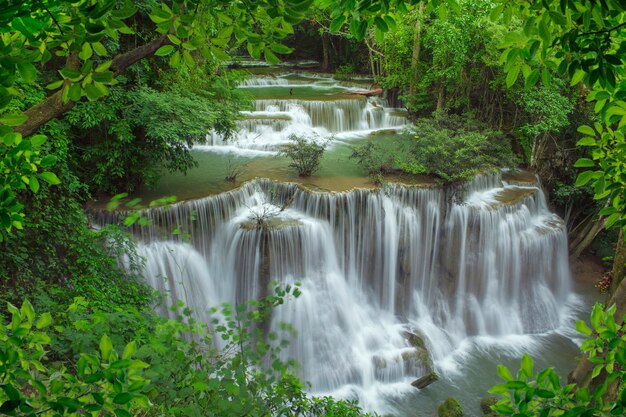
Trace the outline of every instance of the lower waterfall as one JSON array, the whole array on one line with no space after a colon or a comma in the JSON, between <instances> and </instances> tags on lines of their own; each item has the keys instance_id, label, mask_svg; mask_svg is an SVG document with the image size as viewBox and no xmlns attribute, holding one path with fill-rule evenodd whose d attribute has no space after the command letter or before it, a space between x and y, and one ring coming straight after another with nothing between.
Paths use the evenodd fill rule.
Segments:
<instances>
[{"instance_id":1,"label":"lower waterfall","mask_svg":"<svg viewBox=\"0 0 626 417\"><path fill-rule=\"evenodd\" d=\"M357 398L367 410L385 411L381 398L417 391L410 383L434 369L445 374L450 359L467 341L475 338L494 341L555 331L563 324L572 292L565 227L559 217L549 211L539 184L527 175L506 174L481 176L460 190L389 185L377 190L357 190L341 193L314 192L295 185L256 179L231 192L161 208L147 209L143 214L152 221L148 228L135 228L139 254L145 258L144 278L155 288L169 295L170 303L179 299L194 310L200 319L208 320L207 308L224 302L235 303L266 295L270 282L301 283L302 296L281 306L274 312L273 323L288 322L296 329L297 335L283 354L301 363L300 376L311 384L311 392ZM113 222L119 214L99 213L99 222ZM188 243L181 242L179 234L188 234Z\"/></svg>"}]
</instances>

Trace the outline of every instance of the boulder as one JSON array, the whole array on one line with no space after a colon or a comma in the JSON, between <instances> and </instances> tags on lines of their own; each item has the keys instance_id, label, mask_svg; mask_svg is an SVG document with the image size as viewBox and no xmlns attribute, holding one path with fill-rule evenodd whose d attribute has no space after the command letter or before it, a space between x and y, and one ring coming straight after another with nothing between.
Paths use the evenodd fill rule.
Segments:
<instances>
[{"instance_id":1,"label":"boulder","mask_svg":"<svg viewBox=\"0 0 626 417\"><path fill-rule=\"evenodd\" d=\"M494 417L498 415L497 414L490 408L491 406L496 404L499 400L499 398L494 396L490 396L482 399L480 403L480 407L482 411L484 416Z\"/></svg>"},{"instance_id":2,"label":"boulder","mask_svg":"<svg viewBox=\"0 0 626 417\"><path fill-rule=\"evenodd\" d=\"M437 417L463 417L464 415L461 407L458 401L455 398L451 397L445 401L441 404L439 406L437 410Z\"/></svg>"}]
</instances>

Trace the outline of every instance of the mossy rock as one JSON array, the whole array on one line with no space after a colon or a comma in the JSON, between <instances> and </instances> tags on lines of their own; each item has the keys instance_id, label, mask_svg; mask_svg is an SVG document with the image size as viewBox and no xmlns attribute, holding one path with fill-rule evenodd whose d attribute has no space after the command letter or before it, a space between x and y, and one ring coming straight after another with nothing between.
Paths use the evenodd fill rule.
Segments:
<instances>
[{"instance_id":1,"label":"mossy rock","mask_svg":"<svg viewBox=\"0 0 626 417\"><path fill-rule=\"evenodd\" d=\"M482 399L480 403L480 407L485 417L486 416L490 416L488 417L497 416L497 412L496 414L490 407L496 404L499 400L499 398L494 396L490 396Z\"/></svg>"},{"instance_id":2,"label":"mossy rock","mask_svg":"<svg viewBox=\"0 0 626 417\"><path fill-rule=\"evenodd\" d=\"M461 407L458 401L454 398L450 397L438 407L437 412L437 417L463 417L464 415Z\"/></svg>"},{"instance_id":3,"label":"mossy rock","mask_svg":"<svg viewBox=\"0 0 626 417\"><path fill-rule=\"evenodd\" d=\"M403 336L408 342L411 346L418 349L422 349L427 350L424 338L418 331L403 331L402 334Z\"/></svg>"}]
</instances>

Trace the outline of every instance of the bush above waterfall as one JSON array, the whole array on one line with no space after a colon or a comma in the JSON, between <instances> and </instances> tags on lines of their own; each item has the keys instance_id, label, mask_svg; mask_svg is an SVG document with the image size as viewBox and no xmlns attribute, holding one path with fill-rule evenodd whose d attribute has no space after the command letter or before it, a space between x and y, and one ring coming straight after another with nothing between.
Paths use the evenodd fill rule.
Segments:
<instances>
[{"instance_id":1,"label":"bush above waterfall","mask_svg":"<svg viewBox=\"0 0 626 417\"><path fill-rule=\"evenodd\" d=\"M406 145L408 149L405 158L398 162L400 169L408 173L433 175L439 178L445 183L452 183L471 180L478 173L505 167L511 167L516 166L518 161L512 149L510 142L502 132L488 129L470 117L452 115L436 114L431 118L419 119L411 130L411 137L407 138Z\"/></svg>"},{"instance_id":2,"label":"bush above waterfall","mask_svg":"<svg viewBox=\"0 0 626 417\"><path fill-rule=\"evenodd\" d=\"M299 176L303 177L307 177L311 175L319 169L322 157L329 141L320 141L315 138L309 138L293 134L289 136L290 143L282 147L279 154L287 157L291 160L290 167L295 168Z\"/></svg>"}]
</instances>

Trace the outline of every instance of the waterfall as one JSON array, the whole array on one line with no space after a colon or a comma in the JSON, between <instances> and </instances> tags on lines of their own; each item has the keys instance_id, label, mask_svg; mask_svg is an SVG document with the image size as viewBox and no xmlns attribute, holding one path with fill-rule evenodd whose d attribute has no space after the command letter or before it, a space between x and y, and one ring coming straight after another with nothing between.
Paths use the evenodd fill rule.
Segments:
<instances>
[{"instance_id":1,"label":"waterfall","mask_svg":"<svg viewBox=\"0 0 626 417\"><path fill-rule=\"evenodd\" d=\"M335 393L372 401L370 388L394 385L411 390L410 382L436 367L469 337L523 335L551 332L560 326L570 289L566 234L562 220L548 210L543 192L535 179L508 175L482 175L460 191L392 185L376 190L356 190L340 193L311 192L296 185L256 179L232 191L163 208L148 209L142 214L152 221L151 227L134 229L142 256L146 258L145 278L156 288L168 291L172 299L181 299L202 316L210 304L238 302L265 294L270 280L286 284L301 282L303 296L276 309L272 322L290 322L299 334L284 353L302 364L301 377L311 382L314 392ZM188 236L188 244L167 237L175 229ZM100 213L97 222L114 222L119 214ZM422 338L429 353L411 343L411 337ZM268 222L268 229L255 228L256 221Z\"/></svg>"},{"instance_id":2,"label":"waterfall","mask_svg":"<svg viewBox=\"0 0 626 417\"><path fill-rule=\"evenodd\" d=\"M250 156L276 152L280 146L289 143L289 136L293 134L322 139L332 138L342 140L360 138L377 131L386 129L399 130L407 125L407 116L405 110L390 108L385 100L377 97L365 97L348 93L369 88L369 84L353 82L340 82L324 75L299 73L276 76L264 76L252 77L242 83L241 87L256 94L254 111L241 111L242 119L238 124L238 130L234 138L225 140L223 136L214 132L208 132L206 144L199 144L194 147L197 151L228 152ZM279 98L270 98L273 94L277 94Z\"/></svg>"}]
</instances>

